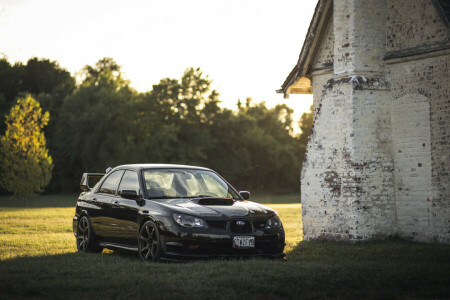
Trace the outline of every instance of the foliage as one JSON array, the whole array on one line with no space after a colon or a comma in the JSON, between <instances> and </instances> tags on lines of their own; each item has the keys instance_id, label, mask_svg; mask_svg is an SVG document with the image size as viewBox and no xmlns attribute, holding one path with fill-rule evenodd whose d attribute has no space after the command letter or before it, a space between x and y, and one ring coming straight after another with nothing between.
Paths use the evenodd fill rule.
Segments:
<instances>
[{"instance_id":1,"label":"foliage","mask_svg":"<svg viewBox=\"0 0 450 300\"><path fill-rule=\"evenodd\" d=\"M0 118L3 118L14 104L17 97L23 95L30 94L38 99L44 109L50 112L52 116L52 122L56 121L57 116L63 99L73 91L75 87L75 80L68 71L60 67L57 62L46 59L30 58L26 64L18 63L12 65L4 58L0 60L0 100ZM0 134L4 131L2 119L0 126Z\"/></svg>"},{"instance_id":2,"label":"foliage","mask_svg":"<svg viewBox=\"0 0 450 300\"><path fill-rule=\"evenodd\" d=\"M299 126L301 130L301 134L299 138L301 147L300 152L299 159L302 163L305 161L306 157L306 148L309 138L310 135L313 129L313 106L311 106L309 112L307 113L303 113L299 121Z\"/></svg>"},{"instance_id":3,"label":"foliage","mask_svg":"<svg viewBox=\"0 0 450 300\"><path fill-rule=\"evenodd\" d=\"M20 73L23 68L22 64L17 64L13 66L5 59L0 59L0 134L2 134L6 128L5 126L4 117L9 111L12 106L20 88L21 77Z\"/></svg>"},{"instance_id":4,"label":"foliage","mask_svg":"<svg viewBox=\"0 0 450 300\"><path fill-rule=\"evenodd\" d=\"M75 87L75 81L68 71L60 67L57 62L46 59L39 59L35 57L28 60L26 65L22 66L20 91L29 93L33 95L50 94L62 98L72 92Z\"/></svg>"},{"instance_id":5,"label":"foliage","mask_svg":"<svg viewBox=\"0 0 450 300\"><path fill-rule=\"evenodd\" d=\"M58 167L55 171L57 185L59 190L73 190L73 183L79 181L80 174L87 171L93 171L104 172L107 166L114 166L118 164L133 161L131 153L134 143L132 137L134 121L133 104L137 95L124 81L119 73L120 69L116 64L110 61L108 63L104 62L97 63L96 67L86 67L87 76L79 89L64 100L59 117L59 121L55 139L55 163ZM113 70L106 69L109 65Z\"/></svg>"},{"instance_id":6,"label":"foliage","mask_svg":"<svg viewBox=\"0 0 450 300\"><path fill-rule=\"evenodd\" d=\"M0 109L10 109L15 98L25 92L32 93L45 109L50 111L53 119L45 129L49 150L55 162L55 171L49 190L53 192L61 191L70 192L75 191L81 174L87 171L103 172L106 167L129 163L176 163L212 167L238 188L259 192L263 191L298 192L298 178L309 131L304 128L302 136L294 136L292 128L292 111L285 104L268 109L264 103L253 103L249 97L243 105L239 100L237 111L220 108L220 94L210 86L212 82L199 68L188 68L179 79L164 78L147 93L139 93L131 88L129 82L124 77L120 65L111 58L103 58L92 66L86 65L81 72L80 84L76 87L74 78L56 63L45 59L31 58L25 66L19 63L12 65L5 60L0 60ZM303 127L310 126L310 115L303 114Z\"/></svg>"},{"instance_id":7,"label":"foliage","mask_svg":"<svg viewBox=\"0 0 450 300\"><path fill-rule=\"evenodd\" d=\"M136 107L139 115L135 122L140 130L136 132L142 139L141 151L138 161L159 162L193 164L204 164L208 161L207 150L211 147L213 142L212 137L207 127L214 115L219 112L218 101L218 93L210 88L211 82L199 69L188 68L180 80L166 78L161 80L158 85L153 85L153 90L142 97L142 102Z\"/></svg>"},{"instance_id":8,"label":"foliage","mask_svg":"<svg viewBox=\"0 0 450 300\"><path fill-rule=\"evenodd\" d=\"M128 86L129 82L123 78L119 65L111 58L105 57L97 62L95 66L91 66L87 65L83 68L82 73L83 81L82 86L99 86L109 87L113 89L119 89L123 87Z\"/></svg>"},{"instance_id":9,"label":"foliage","mask_svg":"<svg viewBox=\"0 0 450 300\"><path fill-rule=\"evenodd\" d=\"M303 145L307 145L308 139L311 133L313 126L313 115L312 111L313 109L313 105L312 107L311 105L309 113L303 113L299 121L299 126L301 130L302 133L300 137L300 141Z\"/></svg>"},{"instance_id":10,"label":"foliage","mask_svg":"<svg viewBox=\"0 0 450 300\"><path fill-rule=\"evenodd\" d=\"M9 103L13 101L17 95L20 89L21 75L23 68L22 64L11 65L5 58L0 59L0 92L4 100L4 104ZM1 110L3 111L7 108L4 105ZM9 110L9 107L6 109Z\"/></svg>"},{"instance_id":11,"label":"foliage","mask_svg":"<svg viewBox=\"0 0 450 300\"><path fill-rule=\"evenodd\" d=\"M212 128L212 135L216 140L215 146L211 149L210 156L217 158L210 161L210 166L219 171L234 185L240 189L251 189L256 192L267 191L298 191L298 177L300 166L298 149L300 149L299 140L290 134L291 126L292 110L285 105L279 105L269 110L264 103L253 104L249 97L245 105L240 107L237 114L225 110L215 118Z\"/></svg>"},{"instance_id":12,"label":"foliage","mask_svg":"<svg viewBox=\"0 0 450 300\"><path fill-rule=\"evenodd\" d=\"M49 156L44 135L42 129L48 124L49 118L49 112L42 113L39 103L30 96L24 98L18 99L17 103L6 117L6 122L7 128L4 136L1 137L0 144L1 155L0 156L1 166L0 185L5 189L11 192L15 195L24 197L32 195L37 192L43 192L50 181L53 165L51 156Z\"/></svg>"},{"instance_id":13,"label":"foliage","mask_svg":"<svg viewBox=\"0 0 450 300\"><path fill-rule=\"evenodd\" d=\"M59 113L64 98L72 93L75 88L75 80L68 71L60 67L57 62L46 59L30 58L26 64L18 63L12 65L5 59L0 59L0 134L4 133L6 129L5 116L15 104L17 97L26 97L29 93L39 102L43 110L48 111L52 117L47 126L43 129L45 133L48 148L53 157L57 157L58 155L54 146L55 142L55 134L58 122ZM53 190L54 183L48 190ZM0 194L5 193L0 187Z\"/></svg>"}]
</instances>

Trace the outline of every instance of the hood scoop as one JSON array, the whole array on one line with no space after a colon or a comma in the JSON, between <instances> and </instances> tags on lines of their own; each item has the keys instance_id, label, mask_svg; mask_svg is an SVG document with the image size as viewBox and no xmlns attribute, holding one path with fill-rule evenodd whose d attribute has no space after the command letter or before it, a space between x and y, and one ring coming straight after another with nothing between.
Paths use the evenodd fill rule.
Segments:
<instances>
[{"instance_id":1,"label":"hood scoop","mask_svg":"<svg viewBox=\"0 0 450 300\"><path fill-rule=\"evenodd\" d=\"M209 206L231 206L233 205L235 201L233 199L229 198L200 198L196 199L192 199L191 201L200 205Z\"/></svg>"}]
</instances>

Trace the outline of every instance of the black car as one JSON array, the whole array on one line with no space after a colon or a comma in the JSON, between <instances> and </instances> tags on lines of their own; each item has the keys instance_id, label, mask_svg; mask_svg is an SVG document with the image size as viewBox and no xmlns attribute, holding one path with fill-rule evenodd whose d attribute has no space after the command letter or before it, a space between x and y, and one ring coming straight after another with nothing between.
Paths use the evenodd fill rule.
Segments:
<instances>
[{"instance_id":1,"label":"black car","mask_svg":"<svg viewBox=\"0 0 450 300\"><path fill-rule=\"evenodd\" d=\"M200 167L177 165L143 164L117 166L114 170L108 169L106 174L84 173L80 186L84 190L79 197L73 222L73 229L78 250L86 252L99 252L104 248L133 251L144 261L173 260L183 260L193 258L205 258L221 256L265 256L277 258L284 258L285 234L280 219L275 211L263 205L248 201L250 192L238 192L219 175L212 170Z\"/></svg>"}]
</instances>

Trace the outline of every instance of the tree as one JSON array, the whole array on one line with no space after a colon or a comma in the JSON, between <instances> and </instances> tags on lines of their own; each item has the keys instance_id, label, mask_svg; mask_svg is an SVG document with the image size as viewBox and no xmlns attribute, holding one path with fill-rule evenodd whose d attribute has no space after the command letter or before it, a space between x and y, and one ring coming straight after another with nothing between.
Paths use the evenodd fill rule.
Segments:
<instances>
[{"instance_id":1,"label":"tree","mask_svg":"<svg viewBox=\"0 0 450 300\"><path fill-rule=\"evenodd\" d=\"M208 160L207 153L214 142L208 129L216 115L220 111L217 91L211 89L211 80L202 73L200 69L188 68L180 79L163 78L158 84L154 85L152 91L144 95L137 111L137 122L140 136L146 137L140 145L142 157L139 161L206 165Z\"/></svg>"},{"instance_id":2,"label":"tree","mask_svg":"<svg viewBox=\"0 0 450 300\"><path fill-rule=\"evenodd\" d=\"M6 117L6 130L5 135L0 138L0 159L1 163L0 176L0 186L10 192L13 192L14 196L20 196L24 199L26 204L26 197L43 191L50 181L53 165L51 156L49 156L46 146L46 141L42 129L49 123L49 112L43 113L39 103L29 95L25 98L18 99L17 103Z\"/></svg>"},{"instance_id":3,"label":"tree","mask_svg":"<svg viewBox=\"0 0 450 300\"><path fill-rule=\"evenodd\" d=\"M19 62L12 65L4 58L0 60L0 98L4 98L0 106L1 118L7 113L14 104L17 96L30 94L35 97L39 95L44 95L52 99L46 99L45 104L40 101L43 108L50 111L54 120L55 112L61 106L63 98L71 93L75 88L75 80L68 71L60 67L56 61L52 61L45 59L32 58L28 60L26 66Z\"/></svg>"},{"instance_id":4,"label":"tree","mask_svg":"<svg viewBox=\"0 0 450 300\"><path fill-rule=\"evenodd\" d=\"M4 117L15 104L17 97L24 96L31 94L40 104L43 110L47 111L51 114L52 118L48 125L45 129L45 133L50 151L53 152L53 139L57 122L57 117L64 98L72 93L75 88L75 80L67 70L60 67L56 61L51 61L48 59L39 59L35 57L28 59L26 66L19 62L12 65L5 59L0 59L0 134L3 134L6 129L4 125Z\"/></svg>"},{"instance_id":5,"label":"tree","mask_svg":"<svg viewBox=\"0 0 450 300\"><path fill-rule=\"evenodd\" d=\"M111 59L106 58L101 60L94 66L88 66L84 68L85 78L80 88L71 95L66 97L61 108L55 138L55 176L55 180L52 184L56 190L72 191L78 187L76 183L84 171L104 171L106 167L136 161L136 155L140 153L133 150L142 138L134 140L136 128L135 123L135 103L137 99L137 93L128 86L127 82L123 80L119 66Z\"/></svg>"},{"instance_id":6,"label":"tree","mask_svg":"<svg viewBox=\"0 0 450 300\"><path fill-rule=\"evenodd\" d=\"M23 67L20 63L13 66L3 57L0 61L0 92L3 96L7 102L13 101L19 91L21 82L22 82L21 78L21 74Z\"/></svg>"},{"instance_id":7,"label":"tree","mask_svg":"<svg viewBox=\"0 0 450 300\"><path fill-rule=\"evenodd\" d=\"M21 84L19 90L22 92L26 92L33 95L45 94L49 94L63 98L74 90L75 86L75 80L68 71L60 67L56 61L51 61L48 59L39 59L35 57L28 60L26 65L21 68ZM60 105L61 103L55 104Z\"/></svg>"},{"instance_id":8,"label":"tree","mask_svg":"<svg viewBox=\"0 0 450 300\"><path fill-rule=\"evenodd\" d=\"M20 63L13 66L3 57L0 61L0 134L2 134L6 128L4 125L4 117L9 111L20 89L21 81L21 73L24 66Z\"/></svg>"},{"instance_id":9,"label":"tree","mask_svg":"<svg viewBox=\"0 0 450 300\"><path fill-rule=\"evenodd\" d=\"M274 192L289 192L298 189L298 174L300 170L300 156L301 146L298 138L291 135L292 125L292 110L285 105L278 105L273 108L267 108L264 102L253 105L251 98L247 98L244 105L239 100L238 111L234 112L225 109L217 114L210 128L211 135L214 139L213 147L207 154L208 159L207 165L222 174L236 187L240 189L250 189L257 192L269 191Z\"/></svg>"},{"instance_id":10,"label":"tree","mask_svg":"<svg viewBox=\"0 0 450 300\"><path fill-rule=\"evenodd\" d=\"M307 112L303 113L299 121L299 126L301 130L300 141L302 144L306 146L313 127L313 115L312 111L313 107L312 105L309 112Z\"/></svg>"},{"instance_id":11,"label":"tree","mask_svg":"<svg viewBox=\"0 0 450 300\"><path fill-rule=\"evenodd\" d=\"M313 127L313 106L311 106L309 112L307 112L303 113L299 121L299 126L301 130L301 133L299 138L300 142L300 145L301 149L299 158L302 167L306 156L306 150L310 134L311 134Z\"/></svg>"},{"instance_id":12,"label":"tree","mask_svg":"<svg viewBox=\"0 0 450 300\"><path fill-rule=\"evenodd\" d=\"M97 85L107 86L118 89L128 86L129 82L123 78L123 75L121 71L121 68L112 58L106 57L101 59L93 66L87 65L83 68L82 72L83 86L99 86Z\"/></svg>"}]
</instances>

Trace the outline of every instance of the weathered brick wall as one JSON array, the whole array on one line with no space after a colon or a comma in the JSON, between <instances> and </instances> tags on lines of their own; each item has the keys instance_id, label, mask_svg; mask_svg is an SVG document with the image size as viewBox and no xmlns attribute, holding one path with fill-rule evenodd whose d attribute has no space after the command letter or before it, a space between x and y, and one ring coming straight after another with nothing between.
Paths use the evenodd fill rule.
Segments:
<instances>
[{"instance_id":1,"label":"weathered brick wall","mask_svg":"<svg viewBox=\"0 0 450 300\"><path fill-rule=\"evenodd\" d=\"M397 122L393 117L393 127L400 127L415 120L413 137L408 141L413 145L397 149L396 155L399 156L398 149L410 158L411 169L404 165L400 157L396 157L396 166L403 167L404 172L399 178L408 177L408 185L404 187L396 187L399 215L401 210L409 210L399 221L399 230L402 235L420 240L450 243L450 86L449 79L450 51L449 47L450 29L446 28L430 0L396 0L388 4L387 45L388 51L398 51L404 55L418 49L424 53L402 59L391 59L387 61L392 87L392 104L401 103L402 115L409 114L410 120L403 118L404 122ZM423 130L430 131L429 144ZM427 49L436 51L439 47L447 50L426 53ZM427 163L431 155L431 175ZM403 138L394 135L394 141ZM423 99L417 103L418 99Z\"/></svg>"},{"instance_id":2,"label":"weathered brick wall","mask_svg":"<svg viewBox=\"0 0 450 300\"><path fill-rule=\"evenodd\" d=\"M392 147L389 102L390 85L385 81L380 79L371 85L363 86L360 90L359 86L355 86L353 105L353 126L355 131L353 139L352 150L353 154L349 162L354 168L354 173L356 196L355 202L359 210L362 228L365 233L364 238L391 235L396 232L395 213L395 200L394 187Z\"/></svg>"},{"instance_id":3,"label":"weathered brick wall","mask_svg":"<svg viewBox=\"0 0 450 300\"><path fill-rule=\"evenodd\" d=\"M360 85L350 80L336 81L331 80L323 92L323 96L315 102L315 123L308 147L308 154L303 166L302 185L304 236L307 239L322 237L355 240L387 235L395 233L395 205L393 201L393 179L392 175L393 163L390 157L390 130L387 92L384 87L367 86L365 90L360 90ZM313 83L323 82L327 75L321 75L320 81L315 76ZM380 104L380 99L385 102Z\"/></svg>"},{"instance_id":4,"label":"weathered brick wall","mask_svg":"<svg viewBox=\"0 0 450 300\"><path fill-rule=\"evenodd\" d=\"M333 19L332 15L327 22L325 32L321 42L321 45L317 53L314 61L312 65L312 70L321 70L327 68L332 68L333 64L334 46L334 40Z\"/></svg>"},{"instance_id":5,"label":"weathered brick wall","mask_svg":"<svg viewBox=\"0 0 450 300\"><path fill-rule=\"evenodd\" d=\"M302 178L302 202L304 237L308 239L320 237L329 237L345 239L349 239L354 229L348 218L353 215L356 220L356 213L349 200L341 195L342 179L342 174L345 167L343 161L332 161L335 156L342 156L342 149L351 147L347 144L347 140L340 138L344 135L349 137L352 131L351 121L348 117L348 113L351 109L351 103L340 98L332 91L325 91L323 96L315 105L314 128L309 140L307 157L303 165ZM347 94L352 93L348 89Z\"/></svg>"},{"instance_id":6,"label":"weathered brick wall","mask_svg":"<svg viewBox=\"0 0 450 300\"><path fill-rule=\"evenodd\" d=\"M450 144L450 86L449 79L450 53L444 51L432 53L437 56L419 59L412 57L407 61L388 61L392 87L392 99L393 111L392 124L394 133L393 138L395 149L397 207L399 211L399 229L401 234L419 240L431 241L450 242Z\"/></svg>"},{"instance_id":7,"label":"weathered brick wall","mask_svg":"<svg viewBox=\"0 0 450 300\"><path fill-rule=\"evenodd\" d=\"M441 44L445 41L448 41L448 30L441 20L431 0L391 0L387 2L388 14L388 23L386 31L387 49L388 52L401 50L418 47L429 46L436 44Z\"/></svg>"},{"instance_id":8,"label":"weathered brick wall","mask_svg":"<svg viewBox=\"0 0 450 300\"><path fill-rule=\"evenodd\" d=\"M394 100L391 107L392 123L392 135L394 147L395 169L396 205L397 213L397 225L400 235L408 237L416 236L422 240L429 236L433 228L431 213L432 190L431 177L431 145L430 122L429 118L430 114L429 100L424 96L417 94L410 94Z\"/></svg>"},{"instance_id":9,"label":"weathered brick wall","mask_svg":"<svg viewBox=\"0 0 450 300\"><path fill-rule=\"evenodd\" d=\"M334 73L337 75L352 75L357 74L364 75L381 74L384 70L384 63L382 59L385 53L385 46L386 38L385 33L386 11L386 2L382 0L377 1L373 0L357 1L353 0L335 0L333 5L334 29L335 44L334 51Z\"/></svg>"},{"instance_id":10,"label":"weathered brick wall","mask_svg":"<svg viewBox=\"0 0 450 300\"><path fill-rule=\"evenodd\" d=\"M312 81L314 96L314 126L307 149L307 155L301 175L304 237L308 239L323 237L355 240L397 234L417 240L449 243L450 219L449 159L450 119L449 74L450 50L440 50L430 46L434 52L427 54L426 45L449 42L444 37L447 32L430 1L335 0L333 4L333 20L329 24L313 64ZM418 47L425 52L405 58L405 51ZM401 52L402 58L389 57L390 52ZM328 67L331 60L334 67Z\"/></svg>"},{"instance_id":11,"label":"weathered brick wall","mask_svg":"<svg viewBox=\"0 0 450 300\"><path fill-rule=\"evenodd\" d=\"M302 183L302 191L304 234L305 239L321 237L356 240L395 233L395 206L394 201L393 162L390 143L389 100L388 84L383 77L384 64L381 58L384 53L385 37L384 33L385 15L381 13L385 8L384 1L362 1L342 0L334 2L333 22L334 48L333 75L315 75L313 79L315 123L308 147L307 158L303 166ZM320 90L318 84L323 84Z\"/></svg>"},{"instance_id":12,"label":"weathered brick wall","mask_svg":"<svg viewBox=\"0 0 450 300\"><path fill-rule=\"evenodd\" d=\"M321 105L323 94L326 89L324 88L329 80L333 78L333 76L332 69L330 72L324 73L317 75L313 75L312 82L313 92L314 90L313 97L313 113L314 117L317 117L322 105Z\"/></svg>"}]
</instances>

